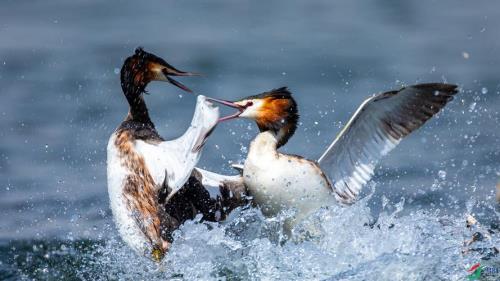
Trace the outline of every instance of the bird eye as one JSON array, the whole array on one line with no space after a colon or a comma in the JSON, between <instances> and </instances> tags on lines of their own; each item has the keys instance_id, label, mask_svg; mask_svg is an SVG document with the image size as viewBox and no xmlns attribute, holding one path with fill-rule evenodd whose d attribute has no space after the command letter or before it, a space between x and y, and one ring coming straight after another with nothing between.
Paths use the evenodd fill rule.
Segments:
<instances>
[{"instance_id":1,"label":"bird eye","mask_svg":"<svg viewBox=\"0 0 500 281\"><path fill-rule=\"evenodd\" d=\"M251 101L249 101L247 102L245 107L248 107L253 105L253 102Z\"/></svg>"}]
</instances>

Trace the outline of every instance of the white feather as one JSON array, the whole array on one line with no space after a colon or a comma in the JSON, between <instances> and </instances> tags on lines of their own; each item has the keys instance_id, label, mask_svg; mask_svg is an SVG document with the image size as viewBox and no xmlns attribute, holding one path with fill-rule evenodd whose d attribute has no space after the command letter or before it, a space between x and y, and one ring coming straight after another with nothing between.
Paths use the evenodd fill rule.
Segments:
<instances>
[{"instance_id":1,"label":"white feather","mask_svg":"<svg viewBox=\"0 0 500 281\"><path fill-rule=\"evenodd\" d=\"M132 249L141 254L145 252L148 243L146 238L134 219L125 202L123 195L123 189L125 180L130 171L122 165L120 154L115 144L116 135L114 133L108 142L107 151L107 176L108 192L110 200L110 205L115 223L121 237Z\"/></svg>"},{"instance_id":2,"label":"white feather","mask_svg":"<svg viewBox=\"0 0 500 281\"><path fill-rule=\"evenodd\" d=\"M134 144L134 151L145 159L146 165L157 187L161 185L164 181L166 173L168 175L167 182L172 189L171 196L184 185L199 159L204 140L216 125L219 114L218 108L213 106L204 96L198 96L195 112L190 126L184 134L178 139L153 144L137 139ZM107 166L108 188L110 203L114 219L121 236L128 245L139 253L143 253L147 248L147 239L136 223L132 213L127 207L123 194L123 190L126 177L132 172L122 165L122 160L115 143L116 134L113 134L108 142L107 153Z\"/></svg>"},{"instance_id":3,"label":"white feather","mask_svg":"<svg viewBox=\"0 0 500 281\"><path fill-rule=\"evenodd\" d=\"M274 216L284 209L291 208L298 210L293 220L287 222L286 228L289 230L297 223L312 212L323 206L327 206L335 203L335 200L330 191L332 191L326 178L321 176L321 172L316 164L310 161L279 153L276 152L276 137L268 131L259 134L251 144L248 156L245 162L243 177L244 182L255 203L261 207L263 213L267 216Z\"/></svg>"},{"instance_id":4,"label":"white feather","mask_svg":"<svg viewBox=\"0 0 500 281\"><path fill-rule=\"evenodd\" d=\"M224 175L212 172L199 168L195 168L201 175L201 183L210 194L211 197L214 198L221 195L220 191L220 187L228 183L239 184L243 184L242 177L239 175Z\"/></svg>"},{"instance_id":5,"label":"white feather","mask_svg":"<svg viewBox=\"0 0 500 281\"><path fill-rule=\"evenodd\" d=\"M365 100L323 155L319 158L318 162L329 178L334 188L336 197L340 202L348 204L354 202L361 189L371 178L375 168L380 159L397 146L402 139L410 133L420 127L450 101L453 95L457 93L456 86L444 84L422 84L404 88L398 91L388 92L371 97Z\"/></svg>"},{"instance_id":6,"label":"white feather","mask_svg":"<svg viewBox=\"0 0 500 281\"><path fill-rule=\"evenodd\" d=\"M218 107L213 106L204 96L199 95L194 115L190 126L182 136L174 140L162 142L158 144L153 144L138 140L136 143L136 149L144 158L149 171L155 182L158 186L162 184L167 174L167 181L168 185L172 190L169 197L176 193L186 182L199 159L201 155L201 148L207 136L213 129L216 126L219 115Z\"/></svg>"},{"instance_id":7,"label":"white feather","mask_svg":"<svg viewBox=\"0 0 500 281\"><path fill-rule=\"evenodd\" d=\"M206 187L218 187L224 182L236 182L241 180L241 176L239 175L224 175L216 173L201 169L202 168L196 168L196 170L202 174L202 185Z\"/></svg>"}]
</instances>

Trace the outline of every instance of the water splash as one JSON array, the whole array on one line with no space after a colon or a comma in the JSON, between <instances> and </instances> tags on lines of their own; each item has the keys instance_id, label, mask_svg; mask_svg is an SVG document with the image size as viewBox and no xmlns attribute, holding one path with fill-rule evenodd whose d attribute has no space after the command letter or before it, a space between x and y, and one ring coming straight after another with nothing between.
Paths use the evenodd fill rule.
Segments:
<instances>
[{"instance_id":1,"label":"water splash","mask_svg":"<svg viewBox=\"0 0 500 281\"><path fill-rule=\"evenodd\" d=\"M79 276L84 279L101 280L136 280L140 279L157 280L258 280L262 279L303 280L400 280L461 279L466 275L468 266L486 258L500 263L492 248L500 244L499 230L491 230L489 237L465 247L464 242L472 237L476 230L465 227L465 214L459 216L441 215L436 211L417 210L406 215L399 215L404 208L404 201L394 205L387 203L379 215L375 218L368 206L370 196L349 207L334 206L320 210L294 230L292 239L286 241L280 227L290 214L283 214L276 218L266 219L256 208L245 208L236 211L225 224L204 223L197 220L188 222L177 231L172 248L166 259L159 265L137 256L117 240L111 240L85 256L86 266L80 267ZM494 220L498 221L498 213L493 213Z\"/></svg>"},{"instance_id":2,"label":"water splash","mask_svg":"<svg viewBox=\"0 0 500 281\"><path fill-rule=\"evenodd\" d=\"M375 198L373 186L372 193L350 207L334 206L319 210L294 229L289 240L281 229L285 219L293 215L293 211L283 213L274 218L265 218L257 208L247 207L235 210L223 224L201 222L200 218L187 222L174 233L175 242L165 260L158 264L137 255L118 238L112 237L102 241L89 240L67 241L20 241L0 244L0 280L7 280L181 280L349 280L455 280L464 278L469 267L478 262L500 268L500 257L498 253L500 242L500 206L471 199L465 205L462 213L450 214L411 205L403 200L394 204L386 198ZM467 226L465 218L472 213L479 222ZM380 200L381 211L373 212L373 200ZM117 233L111 225L102 233Z\"/></svg>"}]
</instances>

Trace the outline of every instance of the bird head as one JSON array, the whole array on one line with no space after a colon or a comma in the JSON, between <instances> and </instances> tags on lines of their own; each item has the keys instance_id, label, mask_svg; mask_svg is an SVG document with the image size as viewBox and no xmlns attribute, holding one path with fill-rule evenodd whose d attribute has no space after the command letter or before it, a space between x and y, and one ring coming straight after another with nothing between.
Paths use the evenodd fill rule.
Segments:
<instances>
[{"instance_id":1,"label":"bird head","mask_svg":"<svg viewBox=\"0 0 500 281\"><path fill-rule=\"evenodd\" d=\"M284 145L294 133L297 127L299 117L297 105L290 91L285 87L276 89L256 95L249 96L234 102L211 98L207 99L239 110L231 115L220 118L219 122L230 120L236 118L245 118L254 120L258 126L261 132L270 131L276 135L278 140L277 147Z\"/></svg>"},{"instance_id":2,"label":"bird head","mask_svg":"<svg viewBox=\"0 0 500 281\"><path fill-rule=\"evenodd\" d=\"M187 92L192 92L189 88L170 77L173 76L195 76L199 74L188 72L180 71L161 58L151 53L145 51L140 47L135 50L134 54L126 59L121 70L121 85L123 90L126 95L130 95L138 96L144 92L147 85L152 81L164 81L172 84Z\"/></svg>"}]
</instances>

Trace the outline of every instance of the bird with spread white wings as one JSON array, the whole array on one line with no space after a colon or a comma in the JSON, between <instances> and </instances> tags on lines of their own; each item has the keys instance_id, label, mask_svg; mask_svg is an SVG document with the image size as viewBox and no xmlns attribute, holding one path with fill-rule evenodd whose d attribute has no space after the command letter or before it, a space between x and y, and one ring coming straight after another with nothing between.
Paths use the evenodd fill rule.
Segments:
<instances>
[{"instance_id":1,"label":"bird with spread white wings","mask_svg":"<svg viewBox=\"0 0 500 281\"><path fill-rule=\"evenodd\" d=\"M380 159L395 147L402 139L421 126L444 107L458 91L455 85L436 83L429 83L410 86L372 96L364 101L330 146L317 161L311 161L299 156L281 153L277 150L286 143L296 130L299 117L297 104L287 88L281 88L253 96L247 97L235 102L209 98L210 100L238 109L236 113L218 120L229 120L237 117L252 119L257 123L260 132L251 143L243 168L243 181L255 204L261 207L263 213L268 216L273 216L286 208L293 208L297 211L294 218L286 222L285 226L288 230L317 209L337 203L350 204L355 201L362 188L372 177L376 166Z\"/></svg>"}]
</instances>

